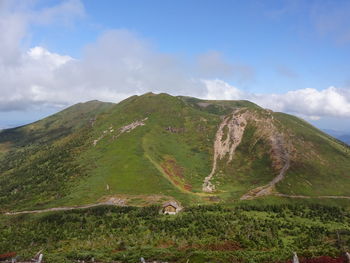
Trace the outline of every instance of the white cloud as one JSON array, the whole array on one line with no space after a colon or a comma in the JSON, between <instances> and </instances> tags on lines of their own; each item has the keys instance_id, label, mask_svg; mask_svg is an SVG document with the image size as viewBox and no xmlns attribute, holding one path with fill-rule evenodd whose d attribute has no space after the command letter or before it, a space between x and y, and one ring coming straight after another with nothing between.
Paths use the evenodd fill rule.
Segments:
<instances>
[{"instance_id":1,"label":"white cloud","mask_svg":"<svg viewBox=\"0 0 350 263\"><path fill-rule=\"evenodd\" d=\"M130 95L139 94L151 91L158 92L167 92L173 94L181 94L188 95L201 93L199 81L192 80L186 69L186 65L181 64L176 57L154 51L147 42L139 38L133 34L125 30L115 30L106 32L94 43L87 46L84 51L83 57L79 60L71 61L65 64L55 72L55 84L63 97L68 93L64 90L69 88L69 98L64 99L73 102L90 99L97 99L111 101L116 101Z\"/></svg>"},{"instance_id":2,"label":"white cloud","mask_svg":"<svg viewBox=\"0 0 350 263\"><path fill-rule=\"evenodd\" d=\"M275 110L293 113L295 114L302 115L314 120L324 116L343 117L350 117L350 97L343 94L342 90L334 87L330 87L319 91L319 90L309 88L290 91L285 94L262 95L251 98L258 103L266 107L269 107Z\"/></svg>"},{"instance_id":3,"label":"white cloud","mask_svg":"<svg viewBox=\"0 0 350 263\"><path fill-rule=\"evenodd\" d=\"M0 30L1 34L0 39L0 66L8 65L12 65L17 63L21 53L19 47L20 42L22 41L25 35L26 31L26 22L24 17L19 14L5 12L6 8L5 7L5 2L2 2L2 5L0 9Z\"/></svg>"},{"instance_id":4,"label":"white cloud","mask_svg":"<svg viewBox=\"0 0 350 263\"><path fill-rule=\"evenodd\" d=\"M38 47L31 48L27 53L28 57L26 58L32 60L32 62L38 62L40 66L44 66L48 67L49 70L53 70L61 66L74 58L67 56L63 56L58 54L52 53L45 49L41 47L37 46Z\"/></svg>"},{"instance_id":5,"label":"white cloud","mask_svg":"<svg viewBox=\"0 0 350 263\"><path fill-rule=\"evenodd\" d=\"M40 24L44 25L55 23L64 24L68 24L75 19L84 15L84 8L79 0L64 0L53 6L39 9L35 8L36 1L2 0L0 2L0 92L0 110L25 109L43 97L39 94L41 90L52 88L51 84L55 70L70 59L68 56L63 56L49 52L42 48L38 47L26 51L24 47L28 36L28 29L31 25Z\"/></svg>"},{"instance_id":6,"label":"white cloud","mask_svg":"<svg viewBox=\"0 0 350 263\"><path fill-rule=\"evenodd\" d=\"M65 105L92 99L98 99L106 101L117 101L134 94L140 94L151 91L158 92L167 92L173 94L194 95L199 96L205 94L206 90L201 81L192 79L186 65L179 62L177 58L173 56L153 51L149 44L126 30L112 30L104 33L96 42L89 45L85 48L81 59L77 60L70 57L53 53L41 47L35 47L22 54L17 65L8 65L0 69L0 90L3 95L0 99L0 110L10 110L28 107L32 105Z\"/></svg>"},{"instance_id":7,"label":"white cloud","mask_svg":"<svg viewBox=\"0 0 350 263\"><path fill-rule=\"evenodd\" d=\"M0 0L0 30L1 34L0 39L0 66L14 65L19 62L22 53L21 46L27 36L28 27L39 24L43 25L54 24L62 24L69 25L78 18L83 17L85 13L83 5L80 0L65 0L54 6L35 10L35 1L7 0Z\"/></svg>"},{"instance_id":8,"label":"white cloud","mask_svg":"<svg viewBox=\"0 0 350 263\"><path fill-rule=\"evenodd\" d=\"M141 94L149 91L194 96L209 99L224 99L229 100L246 99L255 102L264 107L277 111L287 112L310 118L314 120L324 116L341 116L350 117L350 96L348 91L332 87L319 91L315 89L299 89L282 94L258 94L248 93L219 79L191 79L190 68L178 61L176 57L154 51L149 44L128 31L123 30L107 31L96 42L86 47L82 59L78 60L71 57L53 53L41 47L35 47L20 56L20 64L0 68L0 76L7 76L0 79L0 89L3 95L0 99L0 110L23 109L33 106L43 105L60 106L93 99L116 102L134 94Z\"/></svg>"},{"instance_id":9,"label":"white cloud","mask_svg":"<svg viewBox=\"0 0 350 263\"><path fill-rule=\"evenodd\" d=\"M328 116L337 117L350 117L350 93L348 90L331 87L321 90L312 89L310 88L293 90L283 94L258 94L248 93L238 89L225 82L216 80L206 80L205 83L208 90L207 99L244 99L252 101L262 106L276 111L287 112L308 118L312 120L316 120L322 117Z\"/></svg>"},{"instance_id":10,"label":"white cloud","mask_svg":"<svg viewBox=\"0 0 350 263\"><path fill-rule=\"evenodd\" d=\"M49 93L51 88L53 88L52 83L54 80L55 71L64 64L73 59L68 56L63 56L49 52L41 47L36 47L23 54L20 56L16 65L2 65L0 68L0 89L1 93L0 102L0 110L4 110L25 109L36 103L48 103L42 93Z\"/></svg>"},{"instance_id":11,"label":"white cloud","mask_svg":"<svg viewBox=\"0 0 350 263\"><path fill-rule=\"evenodd\" d=\"M202 80L202 81L205 86L207 90L207 95L206 93L205 99L212 100L220 99L223 100L238 100L243 98L246 96L244 92L233 86L232 86L225 82L221 80L217 79L213 80Z\"/></svg>"}]
</instances>

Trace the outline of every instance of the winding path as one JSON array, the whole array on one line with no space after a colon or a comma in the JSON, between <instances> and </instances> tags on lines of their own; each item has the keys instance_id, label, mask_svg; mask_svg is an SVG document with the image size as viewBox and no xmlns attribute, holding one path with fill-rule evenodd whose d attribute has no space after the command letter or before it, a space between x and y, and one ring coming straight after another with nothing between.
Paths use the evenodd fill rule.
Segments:
<instances>
[{"instance_id":1,"label":"winding path","mask_svg":"<svg viewBox=\"0 0 350 263\"><path fill-rule=\"evenodd\" d=\"M29 214L42 213L56 211L65 211L81 209L85 209L95 207L108 205L113 206L119 205L118 204L112 201L107 201L105 202L101 202L93 204L84 205L80 206L73 206L59 207L51 208L36 210L30 210L14 212L9 212L3 213L6 215L10 215Z\"/></svg>"},{"instance_id":2,"label":"winding path","mask_svg":"<svg viewBox=\"0 0 350 263\"><path fill-rule=\"evenodd\" d=\"M109 201L105 202L101 202L99 203L80 206L73 206L49 208L45 209L37 210L32 210L13 212L7 212L3 214L9 216L13 215L28 214L33 214L49 212L58 211L68 211L72 210L85 209L95 207L108 205L113 206L119 205L112 201ZM290 195L278 193L276 193L271 195L276 196L289 198L310 199L346 199L350 200L350 196L314 196L294 195Z\"/></svg>"},{"instance_id":3,"label":"winding path","mask_svg":"<svg viewBox=\"0 0 350 263\"><path fill-rule=\"evenodd\" d=\"M272 192L275 185L283 179L286 173L290 166L290 162L289 158L287 158L285 164L278 175L271 181L266 185L251 190L247 193L243 195L240 199L242 200L246 200L255 198L263 196L270 195Z\"/></svg>"},{"instance_id":4,"label":"winding path","mask_svg":"<svg viewBox=\"0 0 350 263\"><path fill-rule=\"evenodd\" d=\"M318 199L350 199L350 196L313 196L295 195L291 195L279 193L275 193L277 194L272 194L275 196L291 198L309 199L315 198Z\"/></svg>"},{"instance_id":5,"label":"winding path","mask_svg":"<svg viewBox=\"0 0 350 263\"><path fill-rule=\"evenodd\" d=\"M262 186L256 188L251 190L239 199L244 200L252 199L263 196L270 195L273 193L274 186L279 182L284 179L286 173L290 166L290 156L288 151L285 145L285 141L282 135L275 130L270 136L270 139L272 150L274 153L273 157L275 162L283 164L281 169L276 177L266 185ZM272 123L271 124L271 129L275 129Z\"/></svg>"}]
</instances>

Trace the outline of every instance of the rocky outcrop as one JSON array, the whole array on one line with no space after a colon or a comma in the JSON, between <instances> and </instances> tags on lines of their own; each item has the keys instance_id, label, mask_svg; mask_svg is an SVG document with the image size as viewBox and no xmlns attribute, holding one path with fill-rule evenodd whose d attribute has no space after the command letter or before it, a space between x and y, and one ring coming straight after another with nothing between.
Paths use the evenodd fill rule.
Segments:
<instances>
[{"instance_id":1,"label":"rocky outcrop","mask_svg":"<svg viewBox=\"0 0 350 263\"><path fill-rule=\"evenodd\" d=\"M147 117L141 120L138 120L122 127L118 130L116 131L117 133L115 134L115 131L112 125L109 128L109 129L103 131L102 133L97 139L93 140L93 146L96 146L99 141L109 134L113 134L112 137L113 141L114 140L124 133L127 133L140 126L144 126L145 125L145 121L149 118Z\"/></svg>"},{"instance_id":2,"label":"rocky outcrop","mask_svg":"<svg viewBox=\"0 0 350 263\"><path fill-rule=\"evenodd\" d=\"M120 128L119 132L119 136L120 135L126 132L129 132L134 129L140 126L144 126L145 124L145 122L148 118L147 117L145 118L144 119L133 122Z\"/></svg>"}]
</instances>

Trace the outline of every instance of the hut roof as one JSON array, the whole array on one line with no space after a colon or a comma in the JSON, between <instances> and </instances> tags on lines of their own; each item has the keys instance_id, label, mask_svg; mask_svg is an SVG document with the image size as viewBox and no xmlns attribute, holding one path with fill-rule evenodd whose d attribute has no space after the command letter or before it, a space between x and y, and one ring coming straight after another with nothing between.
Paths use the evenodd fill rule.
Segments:
<instances>
[{"instance_id":1,"label":"hut roof","mask_svg":"<svg viewBox=\"0 0 350 263\"><path fill-rule=\"evenodd\" d=\"M163 207L172 206L177 209L180 208L179 204L175 201L169 201L165 203L164 202Z\"/></svg>"}]
</instances>

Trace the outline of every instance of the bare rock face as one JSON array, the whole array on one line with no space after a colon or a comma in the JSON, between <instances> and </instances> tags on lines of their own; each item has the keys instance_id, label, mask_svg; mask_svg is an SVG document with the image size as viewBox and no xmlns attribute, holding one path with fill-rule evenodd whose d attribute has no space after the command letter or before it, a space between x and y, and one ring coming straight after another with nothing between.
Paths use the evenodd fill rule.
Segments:
<instances>
[{"instance_id":1,"label":"bare rock face","mask_svg":"<svg viewBox=\"0 0 350 263\"><path fill-rule=\"evenodd\" d=\"M240 143L242 139L247 122L245 114L239 114L237 110L230 115L226 116L219 126L218 130L215 137L214 148L214 156L212 170L210 174L205 178L202 189L205 192L212 192L215 190L215 186L210 181L213 177L215 173L217 166L217 161L222 159L229 153L229 158L228 163L231 162L235 151L237 147Z\"/></svg>"},{"instance_id":2,"label":"bare rock face","mask_svg":"<svg viewBox=\"0 0 350 263\"><path fill-rule=\"evenodd\" d=\"M145 119L135 121L129 124L122 127L115 133L115 131L112 125L109 128L109 129L103 131L103 132L97 139L93 140L93 146L96 146L99 141L109 134L114 134L116 135L112 135L112 139L114 140L124 133L127 133L131 131L140 126L144 126L145 125L145 121L148 120L148 117L144 118Z\"/></svg>"},{"instance_id":3,"label":"bare rock face","mask_svg":"<svg viewBox=\"0 0 350 263\"><path fill-rule=\"evenodd\" d=\"M131 123L127 125L122 127L120 130L120 134L127 132L129 132L134 129L138 127L139 126L143 126L145 125L145 121L149 118L145 118L142 120L136 121Z\"/></svg>"},{"instance_id":4,"label":"bare rock face","mask_svg":"<svg viewBox=\"0 0 350 263\"><path fill-rule=\"evenodd\" d=\"M299 263L299 260L296 252L293 252L293 263Z\"/></svg>"},{"instance_id":5,"label":"bare rock face","mask_svg":"<svg viewBox=\"0 0 350 263\"><path fill-rule=\"evenodd\" d=\"M204 180L202 188L203 192L211 192L215 191L215 186L211 181L214 176L217 169L217 162L227 156L228 156L227 164L229 164L233 159L236 149L241 142L248 122L250 122L254 124L260 137L266 138L270 145L271 150L270 154L274 169L279 172L277 176L270 182L266 185L253 189L246 194L240 199L250 199L256 197L270 194L276 183L282 180L290 165L289 149L289 145L282 134L278 130L275 125L273 117L271 114L262 118L262 117L255 113L245 109L241 109L235 111L231 114L224 117L218 128L215 138L214 145L214 152L213 163L211 172Z\"/></svg>"}]
</instances>

